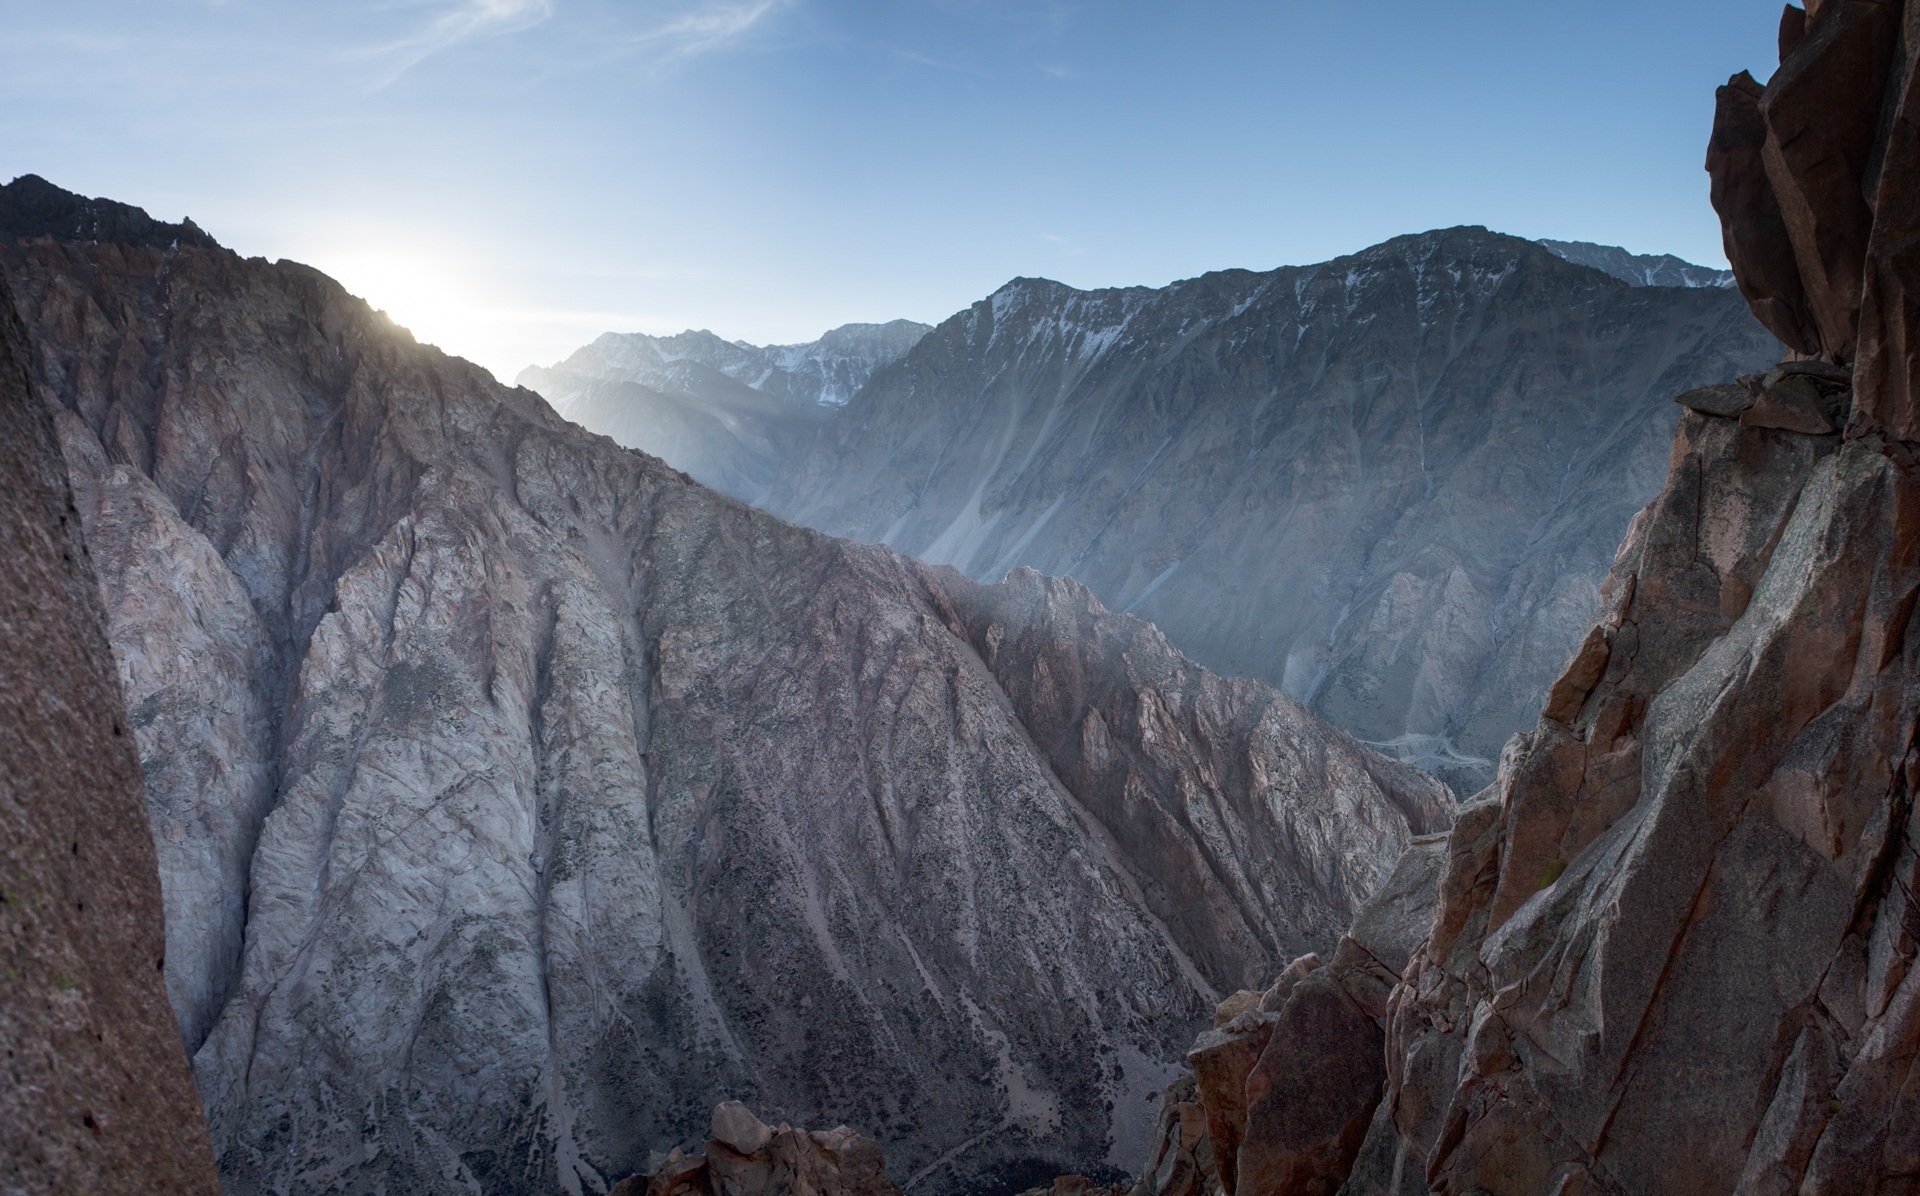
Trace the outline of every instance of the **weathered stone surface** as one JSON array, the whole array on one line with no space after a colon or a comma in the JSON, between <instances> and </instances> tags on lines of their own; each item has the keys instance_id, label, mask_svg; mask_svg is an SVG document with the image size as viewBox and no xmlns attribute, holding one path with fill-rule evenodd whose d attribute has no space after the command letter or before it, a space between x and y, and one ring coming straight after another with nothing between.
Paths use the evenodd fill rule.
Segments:
<instances>
[{"instance_id":1,"label":"weathered stone surface","mask_svg":"<svg viewBox=\"0 0 1920 1196\"><path fill-rule=\"evenodd\" d=\"M752 1155L764 1148L774 1135L773 1129L762 1122L740 1101L727 1101L717 1106L712 1119L709 1133L711 1141L725 1146L739 1155Z\"/></svg>"},{"instance_id":2,"label":"weathered stone surface","mask_svg":"<svg viewBox=\"0 0 1920 1196\"><path fill-rule=\"evenodd\" d=\"M1267 1045L1245 1084L1246 1114L1238 1156L1239 1192L1247 1196L1292 1196L1296 1193L1333 1193L1349 1176L1382 1099L1385 1078L1384 1035L1390 988L1399 982L1410 958L1431 932L1447 850L1447 835L1418 839L1399 860L1391 876L1361 910L1328 966L1299 970L1270 1029Z\"/></svg>"},{"instance_id":3,"label":"weathered stone surface","mask_svg":"<svg viewBox=\"0 0 1920 1196\"><path fill-rule=\"evenodd\" d=\"M1873 219L1861 296L1860 340L1856 366L1863 413L1893 436L1906 441L1920 441L1920 342L1913 333L1920 325L1920 7L1907 5L1902 16L1901 47L1890 76L1877 174L1868 180Z\"/></svg>"},{"instance_id":4,"label":"weathered stone surface","mask_svg":"<svg viewBox=\"0 0 1920 1196\"><path fill-rule=\"evenodd\" d=\"M1202 1034L1188 1054L1187 1061L1195 1077L1198 1101L1206 1115L1208 1138L1213 1146L1216 1172L1224 1192L1236 1191L1237 1156L1248 1114L1247 1082L1267 1045L1279 1016L1249 1011L1226 1028Z\"/></svg>"},{"instance_id":5,"label":"weathered stone surface","mask_svg":"<svg viewBox=\"0 0 1920 1196\"><path fill-rule=\"evenodd\" d=\"M1263 993L1252 989L1241 989L1230 995L1216 1007L1213 1017L1214 1028L1218 1029L1245 1013L1258 1012Z\"/></svg>"},{"instance_id":6,"label":"weathered stone surface","mask_svg":"<svg viewBox=\"0 0 1920 1196\"><path fill-rule=\"evenodd\" d=\"M1819 338L1816 348L1831 360L1852 361L1855 351L1865 260L1874 215L1863 189L1872 163L1886 80L1900 35L1896 22L1900 5L1882 0L1837 0L1813 22L1769 82L1758 104L1768 132L1762 155Z\"/></svg>"},{"instance_id":7,"label":"weathered stone surface","mask_svg":"<svg viewBox=\"0 0 1920 1196\"><path fill-rule=\"evenodd\" d=\"M1390 875L1361 908L1346 936L1398 979L1415 951L1424 944L1431 932L1438 900L1438 888L1447 860L1447 835L1443 833L1416 838L1396 863Z\"/></svg>"},{"instance_id":8,"label":"weathered stone surface","mask_svg":"<svg viewBox=\"0 0 1920 1196\"><path fill-rule=\"evenodd\" d=\"M1658 490L1677 411L1673 395L1776 362L1779 344L1722 288L1632 287L1521 240L1467 227L1406 237L1327 263L1260 273L1228 271L1161 287L1084 292L1042 280L1018 280L945 322L827 423L765 504L778 514L859 540L882 542L990 581L1019 565L1083 580L1106 606L1148 619L1199 664L1273 684L1356 736L1446 777L1465 795L1490 782L1502 743L1537 716L1540 698L1588 627L1597 588L1631 516Z\"/></svg>"},{"instance_id":9,"label":"weathered stone surface","mask_svg":"<svg viewBox=\"0 0 1920 1196\"><path fill-rule=\"evenodd\" d=\"M1753 404L1739 415L1740 422L1747 427L1779 429L1813 435L1830 434L1836 430L1821 390L1805 375L1788 375L1772 381L1759 391Z\"/></svg>"},{"instance_id":10,"label":"weathered stone surface","mask_svg":"<svg viewBox=\"0 0 1920 1196\"><path fill-rule=\"evenodd\" d=\"M1267 1048L1246 1081L1247 1117L1237 1160L1239 1196L1332 1196L1347 1176L1380 1100L1386 1074L1381 1030L1326 967L1300 981L1274 1024Z\"/></svg>"},{"instance_id":11,"label":"weathered stone surface","mask_svg":"<svg viewBox=\"0 0 1920 1196\"><path fill-rule=\"evenodd\" d=\"M1152 1103L1221 996L1334 939L1413 835L1445 820L1451 801L1438 783L1364 749L1258 683L1211 677L1140 622L1103 611L1082 588L1026 576L996 588L782 523L561 421L537 397L420 345L314 272L161 238L159 247L30 240L0 244L0 260L40 349L39 396L55 414L98 551L120 666L130 690L182 957L168 971L229 1191L592 1191L705 1128L715 1101L736 1095L791 1123L846 1119L875 1135L919 1193L1136 1164L1153 1133Z\"/></svg>"},{"instance_id":12,"label":"weathered stone surface","mask_svg":"<svg viewBox=\"0 0 1920 1196\"><path fill-rule=\"evenodd\" d=\"M1757 318L1788 348L1804 354L1820 349L1819 331L1809 307L1791 241L1764 159L1767 130L1760 106L1763 90L1747 71L1739 73L1717 92L1715 119L1705 166L1711 177L1711 202L1721 221L1724 250L1735 273L1737 285Z\"/></svg>"},{"instance_id":13,"label":"weathered stone surface","mask_svg":"<svg viewBox=\"0 0 1920 1196\"><path fill-rule=\"evenodd\" d=\"M1292 961L1261 996L1258 1011L1278 1013L1283 1007L1294 986L1312 972L1323 965L1318 953L1308 953Z\"/></svg>"},{"instance_id":14,"label":"weathered stone surface","mask_svg":"<svg viewBox=\"0 0 1920 1196\"><path fill-rule=\"evenodd\" d=\"M1736 418L1754 404L1755 396L1748 388L1738 383L1721 383L1688 391L1676 397L1675 402L1690 409L1706 414Z\"/></svg>"},{"instance_id":15,"label":"weathered stone surface","mask_svg":"<svg viewBox=\"0 0 1920 1196\"><path fill-rule=\"evenodd\" d=\"M0 1089L0 1191L83 1195L112 1192L218 1193L206 1128L161 981L166 949L154 849L142 807L140 768L116 680L100 594L50 416L31 388L31 349L6 287L0 284L0 976L0 1045L6 1050Z\"/></svg>"},{"instance_id":16,"label":"weathered stone surface","mask_svg":"<svg viewBox=\"0 0 1920 1196\"><path fill-rule=\"evenodd\" d=\"M1896 1101L1870 1098L1862 1063L1899 1022L1898 999L1883 1003L1856 911L1883 903L1890 879L1875 869L1905 834L1885 804L1915 731L1917 658L1908 626L1919 581L1920 486L1876 444L1818 439L1689 415L1678 436L1670 485L1622 550L1604 626L1617 650L1571 724L1547 719L1505 759L1493 798L1464 812L1452 835L1439 917L1391 1000L1387 1114L1375 1118L1350 1191L1403 1191L1409 1166L1442 1192L1539 1193L1576 1178L1591 1191L1797 1191L1808 1176L1844 1176L1840 1190L1872 1191L1885 1130Z\"/></svg>"}]
</instances>

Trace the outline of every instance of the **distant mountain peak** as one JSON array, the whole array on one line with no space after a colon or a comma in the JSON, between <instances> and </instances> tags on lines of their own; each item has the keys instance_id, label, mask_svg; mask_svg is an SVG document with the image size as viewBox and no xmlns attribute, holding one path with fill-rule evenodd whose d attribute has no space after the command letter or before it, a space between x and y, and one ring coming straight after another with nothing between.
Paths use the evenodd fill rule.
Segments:
<instances>
[{"instance_id":1,"label":"distant mountain peak","mask_svg":"<svg viewBox=\"0 0 1920 1196\"><path fill-rule=\"evenodd\" d=\"M190 219L177 224L154 219L141 208L102 198L87 198L54 185L38 175L25 174L0 187L0 236L17 240L45 236L68 242L109 242L163 249L187 245L215 250L221 246Z\"/></svg>"},{"instance_id":2,"label":"distant mountain peak","mask_svg":"<svg viewBox=\"0 0 1920 1196\"><path fill-rule=\"evenodd\" d=\"M1584 242L1575 242L1541 239L1537 243L1556 255L1570 262L1600 270L1630 285L1696 288L1731 287L1735 284L1732 272L1698 265L1668 254L1638 256L1621 247Z\"/></svg>"}]
</instances>

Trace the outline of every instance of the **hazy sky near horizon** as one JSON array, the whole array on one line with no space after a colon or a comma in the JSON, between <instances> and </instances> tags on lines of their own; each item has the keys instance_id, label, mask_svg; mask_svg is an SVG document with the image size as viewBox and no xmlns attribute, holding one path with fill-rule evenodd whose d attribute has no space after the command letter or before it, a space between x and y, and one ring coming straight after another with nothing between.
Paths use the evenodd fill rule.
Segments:
<instances>
[{"instance_id":1,"label":"hazy sky near horizon","mask_svg":"<svg viewBox=\"0 0 1920 1196\"><path fill-rule=\"evenodd\" d=\"M1406 232L1471 223L1526 236L1592 240L1722 265L1702 164L1716 86L1738 69L1771 69L1778 0L1462 0L1315 0L326 0L0 0L0 177L37 173L66 188L134 203L167 220L189 216L239 252L304 261L329 272L429 340L511 378L524 364L551 362L604 330L668 333L692 326L762 343L806 340L839 323L909 317L934 323L1018 275L1042 275L1082 287L1157 284L1223 267L1265 268L1324 260Z\"/></svg>"}]
</instances>

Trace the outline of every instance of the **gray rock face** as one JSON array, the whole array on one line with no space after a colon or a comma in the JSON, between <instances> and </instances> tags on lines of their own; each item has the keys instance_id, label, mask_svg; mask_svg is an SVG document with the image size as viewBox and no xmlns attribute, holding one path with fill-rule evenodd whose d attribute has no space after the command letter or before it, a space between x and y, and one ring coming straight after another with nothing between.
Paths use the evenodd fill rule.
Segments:
<instances>
[{"instance_id":1,"label":"gray rock face","mask_svg":"<svg viewBox=\"0 0 1920 1196\"><path fill-rule=\"evenodd\" d=\"M562 415L625 446L651 452L708 485L749 502L762 498L786 459L834 409L845 404L879 370L899 359L930 330L924 325L898 319L886 324L851 324L832 330L813 343L764 347L726 341L707 331L689 331L671 337L607 334L551 368L528 367L517 380L547 398Z\"/></svg>"},{"instance_id":2,"label":"gray rock face","mask_svg":"<svg viewBox=\"0 0 1920 1196\"><path fill-rule=\"evenodd\" d=\"M1020 280L943 324L821 428L808 452L763 501L783 517L994 579L1018 564L1083 580L1105 605L1149 619L1201 664L1277 685L1359 737L1443 773L1464 791L1486 783L1501 743L1530 722L1548 683L1587 626L1598 587L1629 519L1659 488L1680 392L1774 362L1779 348L1731 290L1630 287L1524 241L1469 228L1403 238L1321 266L1210 275L1164 288L1081 292L1047 281Z\"/></svg>"},{"instance_id":3,"label":"gray rock face","mask_svg":"<svg viewBox=\"0 0 1920 1196\"><path fill-rule=\"evenodd\" d=\"M1698 288L1703 287L1731 288L1736 285L1732 270L1717 270L1693 264L1672 255L1637 255L1619 247L1590 243L1542 239L1536 242L1565 260L1597 269L1631 285L1638 286Z\"/></svg>"},{"instance_id":4,"label":"gray rock face","mask_svg":"<svg viewBox=\"0 0 1920 1196\"><path fill-rule=\"evenodd\" d=\"M0 978L0 1191L10 1194L149 1191L212 1196L219 1191L204 1123L160 980L166 949L154 849L142 809L140 767L126 724L96 581L50 416L31 389L30 346L5 286L0 286Z\"/></svg>"},{"instance_id":5,"label":"gray rock face","mask_svg":"<svg viewBox=\"0 0 1920 1196\"><path fill-rule=\"evenodd\" d=\"M40 240L0 245L41 362L35 386L56 417L94 550L149 790L169 918L168 987L190 1048L227 1192L594 1192L703 1130L716 1102L734 1098L789 1124L855 1124L880 1143L902 1183L935 1193L1138 1161L1151 1131L1155 1096L1222 993L1333 937L1414 836L1444 824L1452 799L1435 781L1366 750L1260 684L1214 678L1074 584L1024 575L996 587L779 521L564 422L543 401L414 341L313 271L209 250Z\"/></svg>"}]
</instances>

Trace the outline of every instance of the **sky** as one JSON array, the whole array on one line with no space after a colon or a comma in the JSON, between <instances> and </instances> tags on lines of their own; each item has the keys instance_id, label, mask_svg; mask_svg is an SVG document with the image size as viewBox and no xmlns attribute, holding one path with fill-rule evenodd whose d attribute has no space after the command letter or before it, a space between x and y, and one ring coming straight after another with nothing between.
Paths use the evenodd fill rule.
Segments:
<instances>
[{"instance_id":1,"label":"sky","mask_svg":"<svg viewBox=\"0 0 1920 1196\"><path fill-rule=\"evenodd\" d=\"M426 339L511 379L527 363L550 364L604 331L668 333L694 327L757 343L802 342L844 322L944 318L1017 276L1044 276L1081 287L1155 285L1225 267L1263 269L1325 260L1407 232L1472 223L1523 236L1589 240L1724 265L1702 165L1716 86L1743 68L1764 79L1773 62L1778 0L830 0L0 0L0 179L34 172L67 189L137 204L163 220L189 217L239 253L302 261L326 271Z\"/></svg>"}]
</instances>

